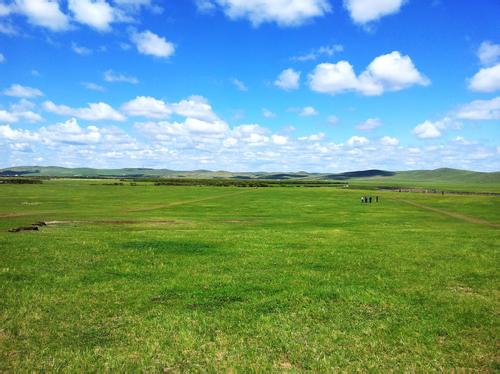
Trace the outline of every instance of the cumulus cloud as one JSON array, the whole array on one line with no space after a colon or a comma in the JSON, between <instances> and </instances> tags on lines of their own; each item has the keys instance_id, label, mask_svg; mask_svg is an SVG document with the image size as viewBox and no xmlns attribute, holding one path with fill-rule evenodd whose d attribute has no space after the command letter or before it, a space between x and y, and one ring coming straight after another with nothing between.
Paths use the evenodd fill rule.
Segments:
<instances>
[{"instance_id":1,"label":"cumulus cloud","mask_svg":"<svg viewBox=\"0 0 500 374\"><path fill-rule=\"evenodd\" d=\"M23 120L29 122L37 122L42 120L42 118L39 114L32 111L35 106L33 103L25 99L21 99L20 101L11 105L9 110L0 110L0 122L7 123L14 123Z\"/></svg>"},{"instance_id":2,"label":"cumulus cloud","mask_svg":"<svg viewBox=\"0 0 500 374\"><path fill-rule=\"evenodd\" d=\"M332 94L332 95L344 92L354 91L369 96L381 95L386 91L398 91L416 85L426 86L431 83L428 79L418 71L409 56L403 56L400 52L394 51L394 52L376 57L360 75L357 77L352 65L347 61L341 61L337 63L324 63L317 65L315 69L309 76L309 85L312 90L318 92Z\"/></svg>"},{"instance_id":3,"label":"cumulus cloud","mask_svg":"<svg viewBox=\"0 0 500 374\"><path fill-rule=\"evenodd\" d=\"M156 119L165 118L169 117L172 113L172 109L163 101L152 97L139 96L134 99L126 103L122 106L122 110L127 114L131 116L139 116Z\"/></svg>"},{"instance_id":4,"label":"cumulus cloud","mask_svg":"<svg viewBox=\"0 0 500 374\"><path fill-rule=\"evenodd\" d=\"M9 125L0 125L0 137L7 140L19 142L28 141L36 141L40 139L37 133L34 133L28 130L22 129L17 129L13 128Z\"/></svg>"},{"instance_id":5,"label":"cumulus cloud","mask_svg":"<svg viewBox=\"0 0 500 374\"><path fill-rule=\"evenodd\" d=\"M413 133L419 138L424 139L430 139L437 138L442 136L442 131L445 127L443 121L438 121L434 122L426 120L422 123L418 125L413 129Z\"/></svg>"},{"instance_id":6,"label":"cumulus cloud","mask_svg":"<svg viewBox=\"0 0 500 374\"><path fill-rule=\"evenodd\" d=\"M363 131L370 131L375 129L381 126L382 124L382 122L377 118L370 118L365 121L357 125L356 128Z\"/></svg>"},{"instance_id":7,"label":"cumulus cloud","mask_svg":"<svg viewBox=\"0 0 500 374\"><path fill-rule=\"evenodd\" d=\"M207 121L214 121L218 120L218 116L214 112L211 105L206 98L197 95L193 95L186 99L180 101L171 105L172 110L175 114L186 117L190 117Z\"/></svg>"},{"instance_id":8,"label":"cumulus cloud","mask_svg":"<svg viewBox=\"0 0 500 374\"><path fill-rule=\"evenodd\" d=\"M135 128L141 132L159 141L165 142L172 141L182 141L192 143L191 136L199 136L220 138L220 135L226 133L229 129L228 125L225 122L218 120L211 122L193 118L187 118L182 122L169 122L165 121L157 122L135 123Z\"/></svg>"},{"instance_id":9,"label":"cumulus cloud","mask_svg":"<svg viewBox=\"0 0 500 374\"><path fill-rule=\"evenodd\" d=\"M57 105L50 101L46 101L43 105L46 111L63 116L69 116L91 121L109 120L116 121L125 121L126 117L111 107L109 104L101 102L97 103L91 103L85 108L74 108L64 105Z\"/></svg>"},{"instance_id":10,"label":"cumulus cloud","mask_svg":"<svg viewBox=\"0 0 500 374\"><path fill-rule=\"evenodd\" d=\"M212 107L206 98L194 95L175 103L168 103L162 100L151 97L140 96L126 103L122 106L122 110L127 114L133 116L139 116L154 119L159 119L168 118L170 115L175 114L180 116L209 122L218 121L219 119L217 115L213 111Z\"/></svg>"},{"instance_id":11,"label":"cumulus cloud","mask_svg":"<svg viewBox=\"0 0 500 374\"><path fill-rule=\"evenodd\" d=\"M500 44L495 44L489 41L485 41L481 43L481 44L477 52L477 55L482 65L489 66L493 65L500 62Z\"/></svg>"},{"instance_id":12,"label":"cumulus cloud","mask_svg":"<svg viewBox=\"0 0 500 374\"><path fill-rule=\"evenodd\" d=\"M112 70L108 70L104 72L103 77L106 82L114 83L115 82L120 82L134 84L138 84L139 80L135 77L115 72Z\"/></svg>"},{"instance_id":13,"label":"cumulus cloud","mask_svg":"<svg viewBox=\"0 0 500 374\"><path fill-rule=\"evenodd\" d=\"M366 24L377 20L385 16L399 12L401 7L407 0L344 0L344 6L348 11L353 21L358 24Z\"/></svg>"},{"instance_id":14,"label":"cumulus cloud","mask_svg":"<svg viewBox=\"0 0 500 374\"><path fill-rule=\"evenodd\" d=\"M5 110L0 110L0 122L5 123L10 123L17 122L18 118L12 113L9 112Z\"/></svg>"},{"instance_id":15,"label":"cumulus cloud","mask_svg":"<svg viewBox=\"0 0 500 374\"><path fill-rule=\"evenodd\" d=\"M162 167L167 163L171 168L180 170L195 169L207 164L214 169L239 170L304 170L320 172L358 170L365 168L380 168L394 170L413 168L450 166L454 167L495 169L499 166L497 149L461 139L419 147L407 147L399 145L399 140L388 135L372 143L366 137L355 136L342 143L334 143L327 139L324 133L311 134L297 138L277 133L258 124L243 124L232 128L222 120L208 121L187 117L177 121L136 123L134 133L139 134L146 143L141 142L115 127L82 126L74 119L33 130L18 129L8 125L0 126L0 150L5 166L14 163L31 164L43 162L49 164L56 160L60 165L106 167L131 167L135 166ZM23 103L28 109L33 104Z\"/></svg>"},{"instance_id":16,"label":"cumulus cloud","mask_svg":"<svg viewBox=\"0 0 500 374\"><path fill-rule=\"evenodd\" d=\"M470 79L469 84L469 89L473 91L480 92L492 92L500 90L500 63L494 66L480 69L478 73L477 73Z\"/></svg>"},{"instance_id":17,"label":"cumulus cloud","mask_svg":"<svg viewBox=\"0 0 500 374\"><path fill-rule=\"evenodd\" d=\"M43 93L38 89L26 86L23 86L19 84L13 84L2 93L7 96L26 98L36 97L43 96Z\"/></svg>"},{"instance_id":18,"label":"cumulus cloud","mask_svg":"<svg viewBox=\"0 0 500 374\"><path fill-rule=\"evenodd\" d=\"M15 7L16 11L25 15L31 24L47 28L53 31L58 31L67 30L69 27L69 18L61 11L58 0L15 0Z\"/></svg>"},{"instance_id":19,"label":"cumulus cloud","mask_svg":"<svg viewBox=\"0 0 500 374\"><path fill-rule=\"evenodd\" d=\"M281 26L298 26L316 17L320 17L332 10L328 0L247 0L243 1L239 0L197 0L198 8L203 11L213 10L217 7L221 8L230 19L247 19L256 27L264 23L276 23Z\"/></svg>"},{"instance_id":20,"label":"cumulus cloud","mask_svg":"<svg viewBox=\"0 0 500 374\"><path fill-rule=\"evenodd\" d=\"M302 116L306 117L311 116L316 116L319 114L317 110L314 107L310 106L306 106L299 111L299 115Z\"/></svg>"},{"instance_id":21,"label":"cumulus cloud","mask_svg":"<svg viewBox=\"0 0 500 374\"><path fill-rule=\"evenodd\" d=\"M385 136L380 139L380 143L385 146L398 146L400 142L399 141L397 138L388 136Z\"/></svg>"},{"instance_id":22,"label":"cumulus cloud","mask_svg":"<svg viewBox=\"0 0 500 374\"><path fill-rule=\"evenodd\" d=\"M138 32L134 31L131 35L131 41L135 44L138 51L142 54L149 55L161 58L167 58L171 56L175 53L175 46L164 38L148 30L142 32Z\"/></svg>"},{"instance_id":23,"label":"cumulus cloud","mask_svg":"<svg viewBox=\"0 0 500 374\"><path fill-rule=\"evenodd\" d=\"M357 147L366 145L370 143L370 142L366 137L358 136L353 136L347 140L346 144L351 147Z\"/></svg>"},{"instance_id":24,"label":"cumulus cloud","mask_svg":"<svg viewBox=\"0 0 500 374\"><path fill-rule=\"evenodd\" d=\"M287 91L294 90L298 89L300 85L300 79L301 73L289 68L282 71L278 77L274 82L275 86Z\"/></svg>"},{"instance_id":25,"label":"cumulus cloud","mask_svg":"<svg viewBox=\"0 0 500 374\"><path fill-rule=\"evenodd\" d=\"M322 132L314 134L313 134L306 136L299 137L298 140L303 141L317 142L321 141L325 138L325 134Z\"/></svg>"},{"instance_id":26,"label":"cumulus cloud","mask_svg":"<svg viewBox=\"0 0 500 374\"><path fill-rule=\"evenodd\" d=\"M459 108L456 113L456 117L460 119L471 120L500 120L500 97L497 97L490 100L476 100Z\"/></svg>"},{"instance_id":27,"label":"cumulus cloud","mask_svg":"<svg viewBox=\"0 0 500 374\"><path fill-rule=\"evenodd\" d=\"M108 31L111 29L110 24L115 20L114 9L104 0L68 0L68 7L77 22L87 25L99 31Z\"/></svg>"},{"instance_id":28,"label":"cumulus cloud","mask_svg":"<svg viewBox=\"0 0 500 374\"><path fill-rule=\"evenodd\" d=\"M283 145L287 144L288 140L288 137L280 135L273 134L271 137L272 142L277 145Z\"/></svg>"}]
</instances>

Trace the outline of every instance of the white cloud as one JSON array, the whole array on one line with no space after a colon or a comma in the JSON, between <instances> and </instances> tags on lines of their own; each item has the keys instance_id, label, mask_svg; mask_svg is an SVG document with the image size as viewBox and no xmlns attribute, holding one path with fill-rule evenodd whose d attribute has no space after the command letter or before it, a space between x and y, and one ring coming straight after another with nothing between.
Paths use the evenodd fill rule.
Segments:
<instances>
[{"instance_id":1,"label":"white cloud","mask_svg":"<svg viewBox=\"0 0 500 374\"><path fill-rule=\"evenodd\" d=\"M53 31L61 31L69 28L69 18L61 11L58 0L16 0L15 5L17 11L28 17L29 22L35 25L45 27Z\"/></svg>"},{"instance_id":2,"label":"white cloud","mask_svg":"<svg viewBox=\"0 0 500 374\"><path fill-rule=\"evenodd\" d=\"M299 113L300 116L305 116L303 117L312 116L316 116L319 114L315 108L311 106L307 106L307 107L302 108Z\"/></svg>"},{"instance_id":3,"label":"white cloud","mask_svg":"<svg viewBox=\"0 0 500 374\"><path fill-rule=\"evenodd\" d=\"M81 82L82 86L90 90L101 92L105 91L105 88L100 85L90 82Z\"/></svg>"},{"instance_id":4,"label":"white cloud","mask_svg":"<svg viewBox=\"0 0 500 374\"><path fill-rule=\"evenodd\" d=\"M213 112L212 107L209 103L207 99L201 96L194 95L186 99L180 101L171 105L173 112L181 116L194 118L206 121L214 121L218 120L218 116Z\"/></svg>"},{"instance_id":5,"label":"white cloud","mask_svg":"<svg viewBox=\"0 0 500 374\"><path fill-rule=\"evenodd\" d=\"M28 130L20 129L15 129L8 125L0 125L0 138L18 142L29 141L34 141L39 140L39 135Z\"/></svg>"},{"instance_id":6,"label":"white cloud","mask_svg":"<svg viewBox=\"0 0 500 374\"><path fill-rule=\"evenodd\" d=\"M366 145L370 143L370 141L365 137L355 136L353 136L347 140L346 144L351 147L357 147Z\"/></svg>"},{"instance_id":7,"label":"white cloud","mask_svg":"<svg viewBox=\"0 0 500 374\"><path fill-rule=\"evenodd\" d=\"M18 118L14 114L9 112L5 110L0 110L0 122L6 123L10 123L17 122Z\"/></svg>"},{"instance_id":8,"label":"white cloud","mask_svg":"<svg viewBox=\"0 0 500 374\"><path fill-rule=\"evenodd\" d=\"M385 146L395 146L399 145L399 141L397 138L388 136L385 136L380 139L380 143Z\"/></svg>"},{"instance_id":9,"label":"white cloud","mask_svg":"<svg viewBox=\"0 0 500 374\"><path fill-rule=\"evenodd\" d=\"M162 58L167 58L171 56L175 53L175 47L172 43L167 41L164 37L159 36L148 30L142 32L133 32L131 36L131 40L136 46L138 51L142 54L149 55Z\"/></svg>"},{"instance_id":10,"label":"white cloud","mask_svg":"<svg viewBox=\"0 0 500 374\"><path fill-rule=\"evenodd\" d=\"M268 118L272 118L276 117L276 114L269 110L265 108L263 108L262 111L262 113L264 117L270 119Z\"/></svg>"},{"instance_id":11,"label":"white cloud","mask_svg":"<svg viewBox=\"0 0 500 374\"><path fill-rule=\"evenodd\" d=\"M460 119L473 120L500 120L500 97L497 97L490 100L476 100L459 108L456 113L456 117Z\"/></svg>"},{"instance_id":12,"label":"white cloud","mask_svg":"<svg viewBox=\"0 0 500 374\"><path fill-rule=\"evenodd\" d=\"M140 96L126 103L122 106L122 110L129 115L134 116L140 116L148 118L160 119L169 117L172 113L183 117L195 119L208 122L215 122L219 120L218 116L213 112L212 108L207 99L201 96L194 95L175 103L167 103L162 100L156 99L152 97L148 97Z\"/></svg>"},{"instance_id":13,"label":"white cloud","mask_svg":"<svg viewBox=\"0 0 500 374\"><path fill-rule=\"evenodd\" d=\"M42 120L42 118L39 114L32 111L35 106L33 103L25 99L22 99L18 102L10 105L10 111L4 110L0 110L0 122L10 123L14 123L23 120L29 122L37 122Z\"/></svg>"},{"instance_id":14,"label":"white cloud","mask_svg":"<svg viewBox=\"0 0 500 374\"><path fill-rule=\"evenodd\" d=\"M269 130L257 124L244 124L234 128L231 133L233 137L244 143L246 143L252 146L262 146L268 143L270 139L268 135Z\"/></svg>"},{"instance_id":15,"label":"white cloud","mask_svg":"<svg viewBox=\"0 0 500 374\"><path fill-rule=\"evenodd\" d=\"M400 9L407 0L344 0L344 6L349 12L351 17L355 23L364 24L377 20L385 16L399 12Z\"/></svg>"},{"instance_id":16,"label":"white cloud","mask_svg":"<svg viewBox=\"0 0 500 374\"><path fill-rule=\"evenodd\" d=\"M139 82L137 78L132 76L128 76L120 73L117 73L112 70L108 70L104 72L104 79L106 82L110 82L112 83L117 82L121 82L133 84L138 84Z\"/></svg>"},{"instance_id":17,"label":"white cloud","mask_svg":"<svg viewBox=\"0 0 500 374\"><path fill-rule=\"evenodd\" d=\"M76 119L72 118L65 122L53 125L46 128L42 128L39 132L43 137L45 141L57 143L82 144L91 144L98 143L101 139L101 133L96 126L89 126L85 128L80 127Z\"/></svg>"},{"instance_id":18,"label":"white cloud","mask_svg":"<svg viewBox=\"0 0 500 374\"><path fill-rule=\"evenodd\" d=\"M437 122L426 121L418 125L413 129L413 133L418 137L422 139L428 139L437 138L441 136L442 134L441 130L442 128L442 124L438 122Z\"/></svg>"},{"instance_id":19,"label":"white cloud","mask_svg":"<svg viewBox=\"0 0 500 374\"><path fill-rule=\"evenodd\" d=\"M101 102L97 103L91 103L85 108L74 108L64 105L57 105L50 101L46 101L43 105L45 110L63 116L71 116L86 120L95 121L103 120L122 121L126 119L123 115L112 108L109 104Z\"/></svg>"},{"instance_id":20,"label":"white cloud","mask_svg":"<svg viewBox=\"0 0 500 374\"><path fill-rule=\"evenodd\" d=\"M304 61L310 61L315 60L322 56L326 56L330 57L339 52L343 52L344 48L343 46L339 44L323 46L312 50L309 53L297 56L292 57L290 60L303 62Z\"/></svg>"},{"instance_id":21,"label":"white cloud","mask_svg":"<svg viewBox=\"0 0 500 374\"><path fill-rule=\"evenodd\" d=\"M471 78L469 82L469 87L472 91L483 92L492 92L500 90L500 63L494 66L482 69Z\"/></svg>"},{"instance_id":22,"label":"white cloud","mask_svg":"<svg viewBox=\"0 0 500 374\"><path fill-rule=\"evenodd\" d=\"M275 81L274 85L284 90L288 91L298 89L300 85L300 77L301 73L294 70L290 68L283 70Z\"/></svg>"},{"instance_id":23,"label":"white cloud","mask_svg":"<svg viewBox=\"0 0 500 374\"><path fill-rule=\"evenodd\" d=\"M27 98L32 97L43 96L43 93L38 89L26 86L23 86L19 84L13 84L2 93L7 96L18 97Z\"/></svg>"},{"instance_id":24,"label":"white cloud","mask_svg":"<svg viewBox=\"0 0 500 374\"><path fill-rule=\"evenodd\" d=\"M0 53L0 63L4 63L6 60L6 59L2 53Z\"/></svg>"},{"instance_id":25,"label":"white cloud","mask_svg":"<svg viewBox=\"0 0 500 374\"><path fill-rule=\"evenodd\" d=\"M365 121L357 125L356 128L363 131L370 131L379 127L383 124L382 123L379 118L370 118Z\"/></svg>"},{"instance_id":26,"label":"white cloud","mask_svg":"<svg viewBox=\"0 0 500 374\"><path fill-rule=\"evenodd\" d=\"M315 69L309 76L309 85L312 90L318 92L332 94L332 95L344 92L355 91L367 96L380 95L387 91L399 91L414 85L427 85L431 82L417 70L409 56L402 56L400 52L394 51L394 52L376 57L363 72L357 77L351 64L347 61L341 61L335 64L329 63L318 64Z\"/></svg>"},{"instance_id":27,"label":"white cloud","mask_svg":"<svg viewBox=\"0 0 500 374\"><path fill-rule=\"evenodd\" d=\"M325 138L325 134L321 132L320 133L312 134L308 136L299 137L298 140L303 141L317 142L321 141Z\"/></svg>"},{"instance_id":28,"label":"white cloud","mask_svg":"<svg viewBox=\"0 0 500 374\"><path fill-rule=\"evenodd\" d=\"M484 41L480 46L477 52L478 57L481 63L486 66L490 66L500 62L500 44L494 44L488 41Z\"/></svg>"},{"instance_id":29,"label":"white cloud","mask_svg":"<svg viewBox=\"0 0 500 374\"><path fill-rule=\"evenodd\" d=\"M238 79L232 79L231 81L236 88L241 91L244 91L242 92L248 91L248 87L245 84L245 83Z\"/></svg>"},{"instance_id":30,"label":"white cloud","mask_svg":"<svg viewBox=\"0 0 500 374\"><path fill-rule=\"evenodd\" d=\"M71 46L72 50L76 53L82 56L87 56L91 54L92 54L92 50L86 47L78 45L78 44L73 42Z\"/></svg>"},{"instance_id":31,"label":"white cloud","mask_svg":"<svg viewBox=\"0 0 500 374\"><path fill-rule=\"evenodd\" d=\"M271 136L272 142L277 145L283 145L287 144L288 140L288 137L280 135L276 135L276 134Z\"/></svg>"},{"instance_id":32,"label":"white cloud","mask_svg":"<svg viewBox=\"0 0 500 374\"><path fill-rule=\"evenodd\" d=\"M136 123L135 128L147 135L160 141L172 141L176 139L179 140L179 137L184 137L186 142L192 142L191 136L201 140L200 136L213 137L218 138L229 130L229 128L225 122L218 120L210 122L194 118L187 118L182 122L168 122L164 121L158 122Z\"/></svg>"},{"instance_id":33,"label":"white cloud","mask_svg":"<svg viewBox=\"0 0 500 374\"><path fill-rule=\"evenodd\" d=\"M313 18L318 17L330 12L331 8L328 0L231 0L197 0L198 8L205 11L214 9L218 5L230 19L247 19L256 27L263 23L267 23L274 22L281 26L298 26Z\"/></svg>"},{"instance_id":34,"label":"white cloud","mask_svg":"<svg viewBox=\"0 0 500 374\"><path fill-rule=\"evenodd\" d=\"M311 89L316 92L334 94L358 89L358 81L351 64L346 61L341 61L335 64L329 63L324 63L317 65L314 71L309 76L309 85Z\"/></svg>"},{"instance_id":35,"label":"white cloud","mask_svg":"<svg viewBox=\"0 0 500 374\"><path fill-rule=\"evenodd\" d=\"M75 20L80 23L87 25L99 31L110 31L110 24L115 20L114 9L104 0L68 0L68 9L73 13Z\"/></svg>"},{"instance_id":36,"label":"white cloud","mask_svg":"<svg viewBox=\"0 0 500 374\"><path fill-rule=\"evenodd\" d=\"M426 86L431 82L418 71L409 56L402 56L397 50L391 53L377 57L370 63L367 69L359 76L360 88L363 93L367 95L377 95L382 93L386 90L391 91L398 91L414 85L421 85Z\"/></svg>"},{"instance_id":37,"label":"white cloud","mask_svg":"<svg viewBox=\"0 0 500 374\"><path fill-rule=\"evenodd\" d=\"M139 96L134 99L126 103L122 106L122 110L127 114L131 116L140 116L148 118L160 119L161 118L166 118L170 116L172 112L172 110L164 101L156 99L152 97Z\"/></svg>"}]
</instances>

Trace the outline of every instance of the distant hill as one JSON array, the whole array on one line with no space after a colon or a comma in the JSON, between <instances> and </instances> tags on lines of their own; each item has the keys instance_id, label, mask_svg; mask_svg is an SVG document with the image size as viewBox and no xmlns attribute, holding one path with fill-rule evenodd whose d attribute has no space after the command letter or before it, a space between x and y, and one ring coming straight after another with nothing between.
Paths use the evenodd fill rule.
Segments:
<instances>
[{"instance_id":1,"label":"distant hill","mask_svg":"<svg viewBox=\"0 0 500 374\"><path fill-rule=\"evenodd\" d=\"M470 184L484 183L489 184L500 184L500 172L489 173L445 168L430 170L399 171L369 170L338 173L308 173L303 171L294 173L252 172L236 172L202 170L186 171L178 171L167 169L137 168L111 169L69 168L51 166L47 167L37 166L20 166L0 169L0 176L34 176L57 177L73 177L96 178L102 177L117 178L163 177L170 178L226 178L247 180L252 179L281 180L322 180L362 182L417 183L430 182Z\"/></svg>"}]
</instances>

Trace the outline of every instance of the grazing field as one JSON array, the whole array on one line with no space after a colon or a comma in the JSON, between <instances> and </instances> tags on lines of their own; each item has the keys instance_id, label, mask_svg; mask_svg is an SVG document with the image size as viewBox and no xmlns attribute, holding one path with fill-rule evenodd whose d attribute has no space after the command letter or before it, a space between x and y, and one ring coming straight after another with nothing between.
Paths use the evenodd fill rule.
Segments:
<instances>
[{"instance_id":1,"label":"grazing field","mask_svg":"<svg viewBox=\"0 0 500 374\"><path fill-rule=\"evenodd\" d=\"M496 373L500 368L498 348L500 300L499 295L500 197L491 196L469 196L345 190L333 188L301 188L173 187L148 184L102 185L113 181L87 180L53 180L35 185L0 185L0 372L57 371L74 372L131 371L252 371L413 370L421 372L467 368ZM35 231L12 233L7 230L41 221L49 223ZM360 204L361 195L380 195L380 203Z\"/></svg>"}]
</instances>

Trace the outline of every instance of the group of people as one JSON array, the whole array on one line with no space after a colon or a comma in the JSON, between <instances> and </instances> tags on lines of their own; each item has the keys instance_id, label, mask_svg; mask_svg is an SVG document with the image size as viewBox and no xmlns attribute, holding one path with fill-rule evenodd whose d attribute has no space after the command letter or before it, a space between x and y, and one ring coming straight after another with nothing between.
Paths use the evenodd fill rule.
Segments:
<instances>
[{"instance_id":1,"label":"group of people","mask_svg":"<svg viewBox=\"0 0 500 374\"><path fill-rule=\"evenodd\" d=\"M361 198L361 203L372 203L372 196L364 196L362 197ZM379 201L379 196L375 196L375 202L378 203Z\"/></svg>"}]
</instances>

